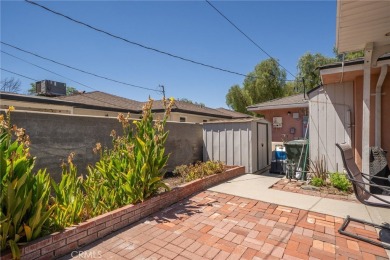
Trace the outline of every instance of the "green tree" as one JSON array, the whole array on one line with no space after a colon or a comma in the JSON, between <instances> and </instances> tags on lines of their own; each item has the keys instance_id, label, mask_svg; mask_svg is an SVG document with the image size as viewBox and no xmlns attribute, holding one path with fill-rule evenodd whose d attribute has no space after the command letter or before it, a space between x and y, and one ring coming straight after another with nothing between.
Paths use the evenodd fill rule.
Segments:
<instances>
[{"instance_id":1,"label":"green tree","mask_svg":"<svg viewBox=\"0 0 390 260\"><path fill-rule=\"evenodd\" d=\"M255 68L253 72L250 72L243 82L243 86L235 85L230 88L226 96L226 104L236 111L250 114L246 109L247 106L277 98L284 96L284 88L286 84L286 74L285 70L281 69L276 60L272 59L267 59L258 64Z\"/></svg>"},{"instance_id":2,"label":"green tree","mask_svg":"<svg viewBox=\"0 0 390 260\"><path fill-rule=\"evenodd\" d=\"M234 110L238 112L244 113L248 113L246 107L250 105L250 103L251 105L250 98L247 92L238 85L233 85L229 90L226 96L226 104Z\"/></svg>"},{"instance_id":3,"label":"green tree","mask_svg":"<svg viewBox=\"0 0 390 260\"><path fill-rule=\"evenodd\" d=\"M337 60L334 58L327 57L319 53L312 54L308 52L303 55L300 58L297 65L298 73L296 81L296 87L298 92L303 93L304 89L303 84L304 83L306 87L306 91L307 91L321 84L320 74L317 68L324 65L335 62Z\"/></svg>"},{"instance_id":4,"label":"green tree","mask_svg":"<svg viewBox=\"0 0 390 260\"><path fill-rule=\"evenodd\" d=\"M203 107L205 107L205 104L201 102L195 102L189 99L185 98L180 98L176 100L182 102L183 102L196 105Z\"/></svg>"},{"instance_id":5,"label":"green tree","mask_svg":"<svg viewBox=\"0 0 390 260\"><path fill-rule=\"evenodd\" d=\"M344 54L344 61L351 60L359 58L364 57L364 52L363 50L359 51L351 52L343 54L343 53L339 53L336 47L334 47L333 50L335 56L338 61L343 61L343 56Z\"/></svg>"},{"instance_id":6,"label":"green tree","mask_svg":"<svg viewBox=\"0 0 390 260\"><path fill-rule=\"evenodd\" d=\"M287 82L284 88L284 95L285 97L297 94L297 84L298 86L297 82L293 81L288 81L290 82Z\"/></svg>"},{"instance_id":7,"label":"green tree","mask_svg":"<svg viewBox=\"0 0 390 260\"><path fill-rule=\"evenodd\" d=\"M30 83L30 87L27 91L27 94L30 95L35 95L36 91L36 88L35 83Z\"/></svg>"}]
</instances>

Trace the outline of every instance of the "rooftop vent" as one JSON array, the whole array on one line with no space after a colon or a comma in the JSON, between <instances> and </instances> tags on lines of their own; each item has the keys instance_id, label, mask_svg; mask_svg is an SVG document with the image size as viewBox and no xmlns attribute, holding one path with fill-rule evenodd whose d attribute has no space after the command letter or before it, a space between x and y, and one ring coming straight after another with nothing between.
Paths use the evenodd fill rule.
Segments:
<instances>
[{"instance_id":1,"label":"rooftop vent","mask_svg":"<svg viewBox=\"0 0 390 260\"><path fill-rule=\"evenodd\" d=\"M38 95L49 96L65 96L66 94L66 84L64 83L48 80L44 80L36 82L35 87L36 85L36 92Z\"/></svg>"}]
</instances>

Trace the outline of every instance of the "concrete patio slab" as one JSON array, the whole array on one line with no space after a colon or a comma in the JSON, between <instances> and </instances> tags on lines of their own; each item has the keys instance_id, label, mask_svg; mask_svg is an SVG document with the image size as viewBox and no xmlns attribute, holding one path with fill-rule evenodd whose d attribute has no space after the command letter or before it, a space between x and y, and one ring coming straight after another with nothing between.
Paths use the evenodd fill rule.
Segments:
<instances>
[{"instance_id":1,"label":"concrete patio slab","mask_svg":"<svg viewBox=\"0 0 390 260\"><path fill-rule=\"evenodd\" d=\"M212 187L209 190L243 197L286 206L332 215L338 217L344 218L348 215L364 220L377 223L390 222L390 209L384 209L380 208L368 207L362 204L312 196L308 195L295 193L272 189L268 189L282 177L280 175L268 174L257 175L255 174L246 174L222 184Z\"/></svg>"}]
</instances>

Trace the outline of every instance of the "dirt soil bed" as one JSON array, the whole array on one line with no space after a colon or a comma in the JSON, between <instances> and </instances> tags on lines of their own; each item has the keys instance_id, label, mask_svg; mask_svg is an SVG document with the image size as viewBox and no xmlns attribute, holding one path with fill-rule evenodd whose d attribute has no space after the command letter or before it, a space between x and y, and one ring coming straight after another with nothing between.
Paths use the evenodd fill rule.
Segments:
<instances>
[{"instance_id":1,"label":"dirt soil bed","mask_svg":"<svg viewBox=\"0 0 390 260\"><path fill-rule=\"evenodd\" d=\"M166 183L167 185L167 186L171 188L171 189L180 185L184 183L183 178L180 176L168 176L164 178L165 185Z\"/></svg>"},{"instance_id":2,"label":"dirt soil bed","mask_svg":"<svg viewBox=\"0 0 390 260\"><path fill-rule=\"evenodd\" d=\"M171 172L167 172L164 177L164 181L171 189L181 185L187 182L183 177L179 175L175 175L175 174ZM235 167L237 166L229 166L225 165L224 167L224 171ZM219 174L223 174L223 171L222 173ZM160 191L163 192L163 190Z\"/></svg>"},{"instance_id":3,"label":"dirt soil bed","mask_svg":"<svg viewBox=\"0 0 390 260\"><path fill-rule=\"evenodd\" d=\"M270 188L284 191L304 194L314 196L333 199L354 202L358 202L354 194L341 191L331 186L321 187L318 188L316 187L306 185L306 183L302 181L293 180L289 181L287 178L283 178L271 186ZM313 190L309 189L313 187Z\"/></svg>"}]
</instances>

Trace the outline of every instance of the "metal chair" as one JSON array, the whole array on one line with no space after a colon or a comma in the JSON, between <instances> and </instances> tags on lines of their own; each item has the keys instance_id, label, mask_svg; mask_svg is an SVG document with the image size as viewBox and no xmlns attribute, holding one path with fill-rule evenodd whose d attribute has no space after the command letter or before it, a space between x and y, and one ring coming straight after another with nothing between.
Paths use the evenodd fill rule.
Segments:
<instances>
[{"instance_id":1,"label":"metal chair","mask_svg":"<svg viewBox=\"0 0 390 260\"><path fill-rule=\"evenodd\" d=\"M371 176L360 171L355 162L353 155L352 147L348 144L335 144L340 149L345 169L347 173L347 178L351 181L356 198L363 204L376 207L389 208L390 210L390 196L384 195L374 194L370 192L371 187L375 187L375 188L383 191L383 194L388 194L390 191L390 187L381 185L374 183L375 180L387 181L390 182L390 177L386 178L377 176ZM390 249L390 225L379 225L353 218L348 216L339 230L339 233L379 246L383 247L386 249ZM382 229L380 233L380 238L382 242L380 242L354 234L345 230L350 221L354 221Z\"/></svg>"}]
</instances>

